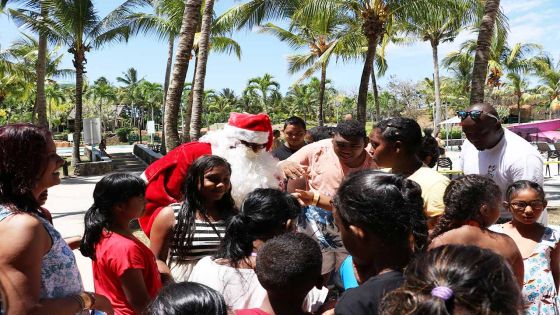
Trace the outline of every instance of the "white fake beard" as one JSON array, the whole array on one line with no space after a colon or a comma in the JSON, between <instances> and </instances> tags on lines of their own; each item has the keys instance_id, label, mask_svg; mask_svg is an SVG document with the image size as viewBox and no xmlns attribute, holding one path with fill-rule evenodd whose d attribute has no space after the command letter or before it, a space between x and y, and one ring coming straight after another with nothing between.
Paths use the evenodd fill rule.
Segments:
<instances>
[{"instance_id":1,"label":"white fake beard","mask_svg":"<svg viewBox=\"0 0 560 315\"><path fill-rule=\"evenodd\" d=\"M224 158L231 164L232 172L231 176L232 196L237 207L240 207L243 201L248 194L258 188L272 188L279 189L281 176L277 166L278 160L271 155L271 153L263 150L256 153L245 146L240 144L232 148L219 152L214 153L220 155Z\"/></svg>"}]
</instances>

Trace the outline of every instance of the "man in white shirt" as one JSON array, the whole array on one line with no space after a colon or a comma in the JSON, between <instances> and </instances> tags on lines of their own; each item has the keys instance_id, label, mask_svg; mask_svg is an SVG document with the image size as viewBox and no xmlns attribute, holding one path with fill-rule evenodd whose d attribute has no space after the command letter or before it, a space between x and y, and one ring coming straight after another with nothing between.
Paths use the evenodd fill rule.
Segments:
<instances>
[{"instance_id":1,"label":"man in white shirt","mask_svg":"<svg viewBox=\"0 0 560 315\"><path fill-rule=\"evenodd\" d=\"M542 158L538 151L528 142L514 133L502 127L496 109L489 104L474 104L469 109L456 112L462 121L461 125L467 139L463 145L461 155L461 168L465 174L478 174L492 178L500 188L503 197L508 186L519 180L531 180L543 186L543 163ZM507 209L502 208L500 221L509 220L511 216ZM546 226L548 215L545 208L539 222Z\"/></svg>"}]
</instances>

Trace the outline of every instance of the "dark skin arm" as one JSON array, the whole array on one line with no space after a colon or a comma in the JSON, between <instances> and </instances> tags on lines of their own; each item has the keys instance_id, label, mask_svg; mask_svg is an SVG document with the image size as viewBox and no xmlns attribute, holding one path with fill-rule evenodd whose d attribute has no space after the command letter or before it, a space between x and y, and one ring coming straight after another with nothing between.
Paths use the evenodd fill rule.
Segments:
<instances>
[{"instance_id":1,"label":"dark skin arm","mask_svg":"<svg viewBox=\"0 0 560 315\"><path fill-rule=\"evenodd\" d=\"M157 266L161 276L162 282L165 284L173 281L169 267L166 263L168 259L169 249L173 233L173 228L175 219L173 209L170 207L165 207L160 212L154 221L150 235L150 248L156 259Z\"/></svg>"},{"instance_id":2,"label":"dark skin arm","mask_svg":"<svg viewBox=\"0 0 560 315\"><path fill-rule=\"evenodd\" d=\"M302 205L309 205L313 202L314 194L314 192L297 189L295 189L295 191L292 195L298 199ZM321 194L320 195L320 196L316 206L329 211L333 211L333 207L331 203L331 198L325 195Z\"/></svg>"},{"instance_id":3,"label":"dark skin arm","mask_svg":"<svg viewBox=\"0 0 560 315\"><path fill-rule=\"evenodd\" d=\"M550 255L551 257L551 270L556 287L557 291L559 290L560 280L560 246L556 244L556 247L552 250Z\"/></svg>"},{"instance_id":4,"label":"dark skin arm","mask_svg":"<svg viewBox=\"0 0 560 315\"><path fill-rule=\"evenodd\" d=\"M141 269L128 269L120 276L121 284L124 293L129 303L136 314L142 314L147 306L151 299L145 284Z\"/></svg>"}]
</instances>

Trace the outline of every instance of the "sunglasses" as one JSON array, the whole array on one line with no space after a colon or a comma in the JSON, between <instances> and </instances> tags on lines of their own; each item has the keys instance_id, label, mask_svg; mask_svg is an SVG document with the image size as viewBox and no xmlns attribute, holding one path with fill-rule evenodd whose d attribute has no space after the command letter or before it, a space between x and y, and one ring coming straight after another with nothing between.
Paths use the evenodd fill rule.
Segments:
<instances>
[{"instance_id":1,"label":"sunglasses","mask_svg":"<svg viewBox=\"0 0 560 315\"><path fill-rule=\"evenodd\" d=\"M458 117L462 120L463 120L470 116L473 120L480 120L480 119L483 114L487 116L491 117L499 121L499 118L492 114L479 110L473 110L471 111L457 111L456 113Z\"/></svg>"},{"instance_id":2,"label":"sunglasses","mask_svg":"<svg viewBox=\"0 0 560 315\"><path fill-rule=\"evenodd\" d=\"M265 148L266 146L266 144L253 143L242 140L240 140L241 143L247 147L248 147L254 150L261 150Z\"/></svg>"}]
</instances>

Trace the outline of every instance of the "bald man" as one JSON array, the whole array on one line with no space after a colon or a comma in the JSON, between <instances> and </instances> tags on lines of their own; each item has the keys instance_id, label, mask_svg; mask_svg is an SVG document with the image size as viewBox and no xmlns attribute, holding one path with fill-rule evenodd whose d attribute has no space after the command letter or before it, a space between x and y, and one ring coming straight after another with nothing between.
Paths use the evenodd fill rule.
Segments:
<instances>
[{"instance_id":1,"label":"bald man","mask_svg":"<svg viewBox=\"0 0 560 315\"><path fill-rule=\"evenodd\" d=\"M543 186L543 163L541 155L530 143L502 126L497 111L490 105L481 103L473 105L466 110L458 111L458 115L461 120L462 129L467 138L462 146L461 159L461 168L465 174L478 174L492 178L500 188L503 199L508 186L519 180L531 180ZM511 214L503 207L499 223L511 219ZM545 208L539 222L546 226L548 215Z\"/></svg>"}]
</instances>

